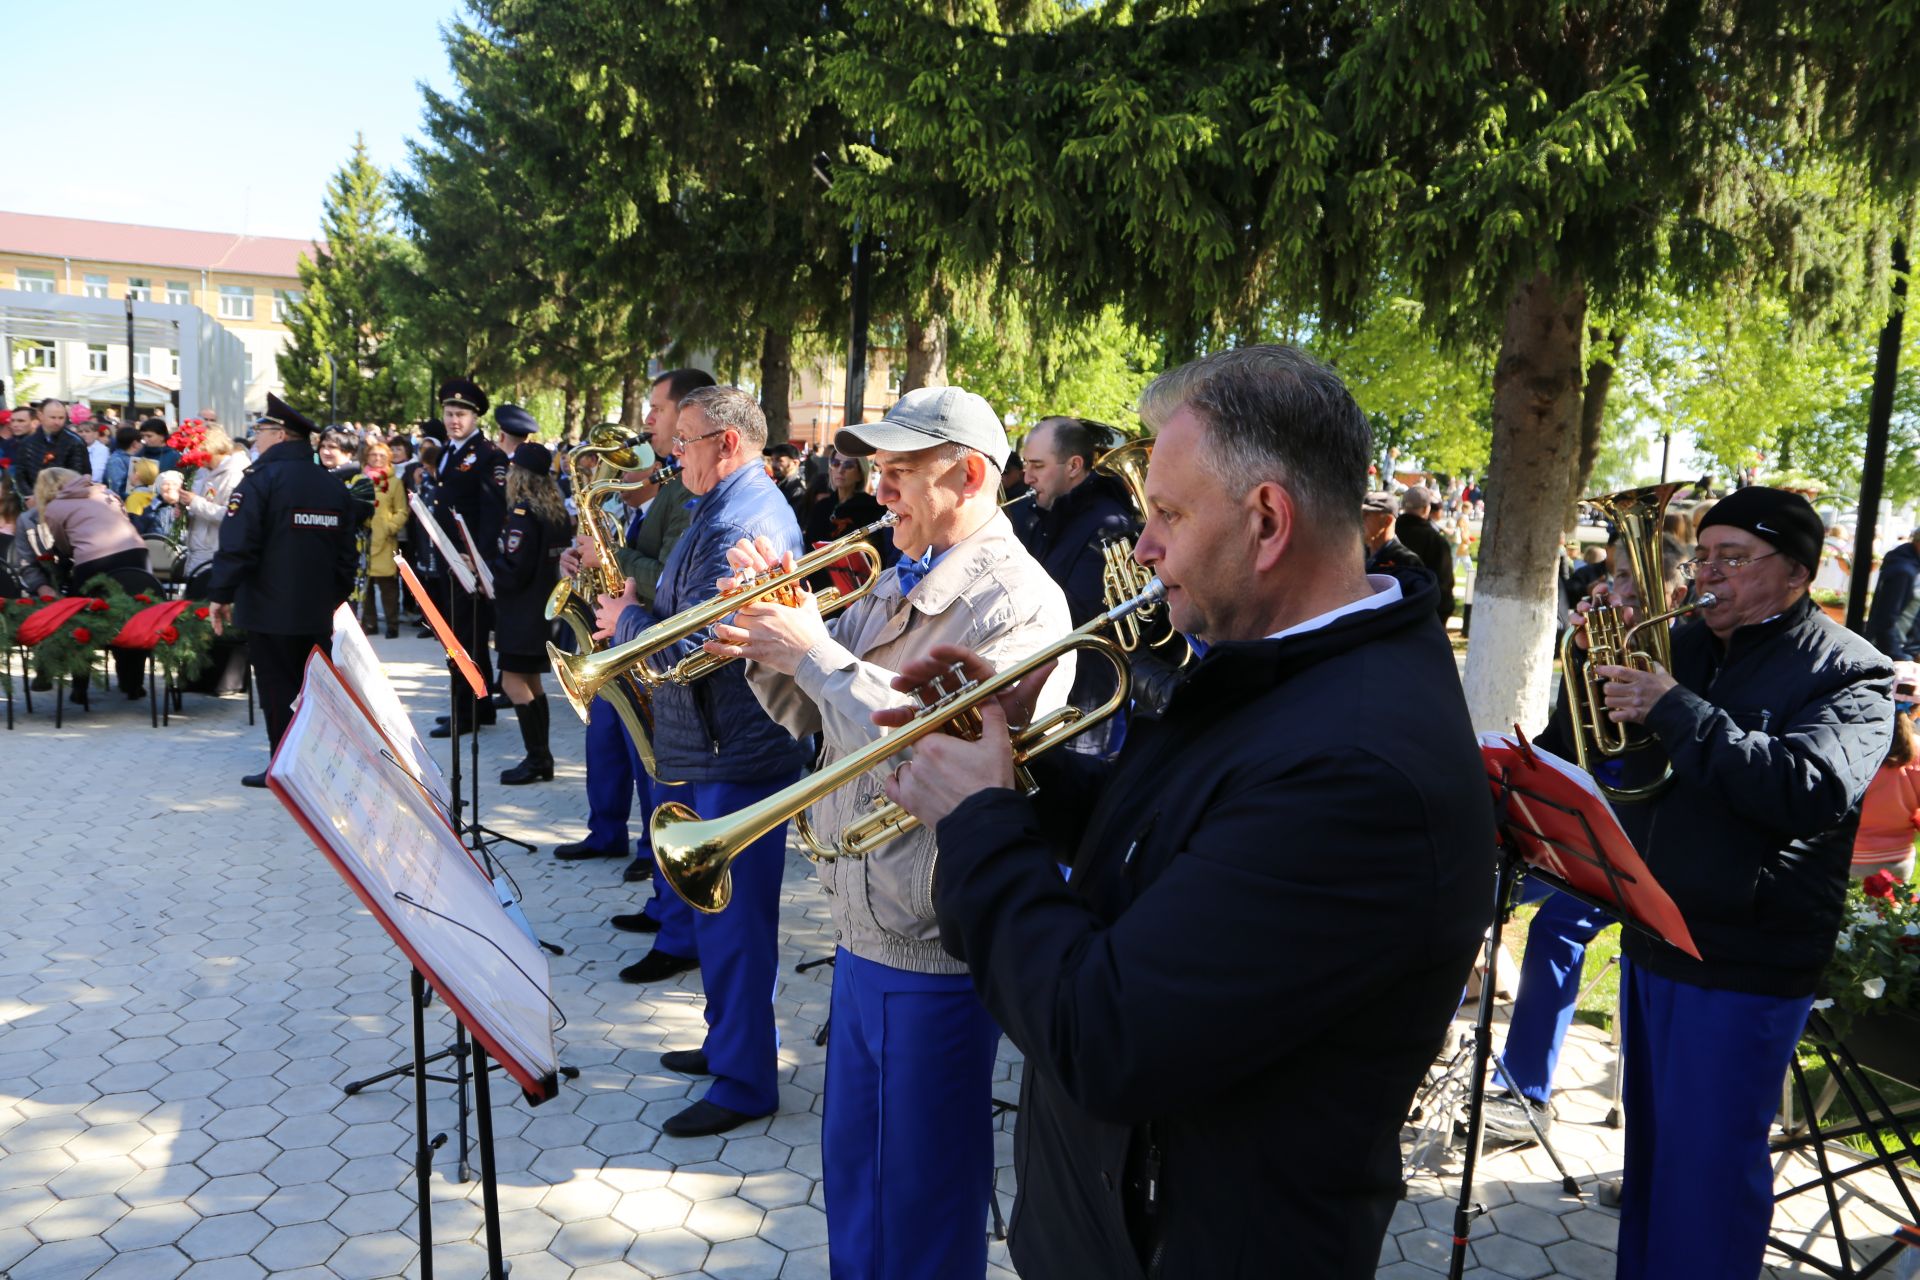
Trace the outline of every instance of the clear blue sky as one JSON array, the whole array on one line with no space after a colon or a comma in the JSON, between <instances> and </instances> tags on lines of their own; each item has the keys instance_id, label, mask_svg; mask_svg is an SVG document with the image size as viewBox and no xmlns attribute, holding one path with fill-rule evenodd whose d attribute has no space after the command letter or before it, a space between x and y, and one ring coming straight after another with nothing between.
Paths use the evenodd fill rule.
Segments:
<instances>
[{"instance_id":1,"label":"clear blue sky","mask_svg":"<svg viewBox=\"0 0 1920 1280\"><path fill-rule=\"evenodd\" d=\"M325 0L317 5L280 0L56 0L45 4L5 4L4 37L14 72L6 98L0 209L195 229L306 237L316 234L326 182L350 152L356 131L364 132L373 162L388 172L405 164L404 140L420 132L423 81L444 93L452 86L440 30L463 12L458 0Z\"/></svg>"}]
</instances>

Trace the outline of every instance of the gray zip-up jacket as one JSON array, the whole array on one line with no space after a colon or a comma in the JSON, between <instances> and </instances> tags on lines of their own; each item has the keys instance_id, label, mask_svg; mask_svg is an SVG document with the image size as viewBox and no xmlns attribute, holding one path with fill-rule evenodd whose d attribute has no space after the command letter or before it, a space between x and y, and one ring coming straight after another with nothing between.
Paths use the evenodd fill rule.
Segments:
<instances>
[{"instance_id":1,"label":"gray zip-up jacket","mask_svg":"<svg viewBox=\"0 0 1920 1280\"><path fill-rule=\"evenodd\" d=\"M1065 595L1021 544L1006 516L997 512L986 524L950 549L920 582L910 599L902 599L896 568L889 568L871 593L826 621L832 639L809 652L792 678L759 664L748 664L748 683L769 715L798 737L820 731L824 738L823 767L863 747L883 732L871 722L872 711L904 704L890 683L900 666L943 643L973 648L1002 669L1073 629ZM862 858L820 862L819 877L829 896L837 943L863 958L916 973L964 973L966 968L941 948L931 900L935 842L931 832L919 828ZM878 770L827 796L807 813L815 834L828 844L882 794ZM1063 705L1073 682L1075 659L1067 657L1042 689L1038 713Z\"/></svg>"}]
</instances>

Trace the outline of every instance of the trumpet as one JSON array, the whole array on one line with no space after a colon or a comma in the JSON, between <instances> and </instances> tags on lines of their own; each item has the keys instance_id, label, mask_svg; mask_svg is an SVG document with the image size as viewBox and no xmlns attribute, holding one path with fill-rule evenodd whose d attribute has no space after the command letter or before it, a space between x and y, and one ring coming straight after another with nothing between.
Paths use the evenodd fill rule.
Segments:
<instances>
[{"instance_id":1,"label":"trumpet","mask_svg":"<svg viewBox=\"0 0 1920 1280\"><path fill-rule=\"evenodd\" d=\"M1104 702L1088 711L1061 706L1014 733L1012 743L1017 769L1039 754L1104 721L1127 704L1132 688L1125 656L1113 639L1098 633L1136 611L1165 601L1165 587L1154 577L1143 591L996 674L974 682L956 667L946 674L959 677L955 687L947 689L944 676L931 691L933 698L912 721L762 801L725 816L705 821L684 803L666 802L657 808L649 826L657 864L671 888L694 909L711 915L724 909L731 900L730 864L756 839L935 732L953 731L964 737L977 736L981 723L979 707L1039 668L1077 650L1098 653L1115 666L1116 690ZM921 825L917 818L883 797L869 814L847 827L831 847L817 840L803 827L816 859L865 856L880 845ZM1032 793L1031 780L1023 780L1023 788Z\"/></svg>"},{"instance_id":2,"label":"trumpet","mask_svg":"<svg viewBox=\"0 0 1920 1280\"><path fill-rule=\"evenodd\" d=\"M871 591L882 571L880 555L869 536L897 521L891 511L880 519L798 558L790 570L771 570L748 578L737 590L692 607L652 625L628 642L599 651L570 655L549 642L548 657L570 704L583 721L588 719L592 700L617 681L631 695L611 699L652 773L650 700L653 690L668 684L689 685L736 659L697 650L662 671L650 665L653 658L749 605L767 599L789 604L798 600L800 587L808 577L852 555L866 560L868 573L849 593L830 587L816 594L817 606L824 617L841 610ZM641 717L634 703L649 710Z\"/></svg>"}]
</instances>

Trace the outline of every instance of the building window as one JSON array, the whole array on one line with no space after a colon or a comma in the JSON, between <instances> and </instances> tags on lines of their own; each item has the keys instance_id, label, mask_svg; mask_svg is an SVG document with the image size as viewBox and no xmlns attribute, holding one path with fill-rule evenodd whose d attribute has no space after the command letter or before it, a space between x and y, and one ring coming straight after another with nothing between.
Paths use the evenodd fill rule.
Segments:
<instances>
[{"instance_id":1,"label":"building window","mask_svg":"<svg viewBox=\"0 0 1920 1280\"><path fill-rule=\"evenodd\" d=\"M286 290L274 289L273 316L274 322L284 324L289 320L292 309L304 300L304 293L300 290Z\"/></svg>"},{"instance_id":2,"label":"building window","mask_svg":"<svg viewBox=\"0 0 1920 1280\"><path fill-rule=\"evenodd\" d=\"M253 353L249 350L243 350L243 385L250 385L253 380Z\"/></svg>"},{"instance_id":3,"label":"building window","mask_svg":"<svg viewBox=\"0 0 1920 1280\"><path fill-rule=\"evenodd\" d=\"M180 357L177 349L169 349L167 353L169 366L169 377L178 378L180 373Z\"/></svg>"},{"instance_id":4,"label":"building window","mask_svg":"<svg viewBox=\"0 0 1920 1280\"><path fill-rule=\"evenodd\" d=\"M219 315L223 318L251 320L254 315L254 290L250 287L227 285L221 285L220 290Z\"/></svg>"},{"instance_id":5,"label":"building window","mask_svg":"<svg viewBox=\"0 0 1920 1280\"><path fill-rule=\"evenodd\" d=\"M128 293L136 301L149 303L152 299L151 279L138 277L130 277L128 281Z\"/></svg>"},{"instance_id":6,"label":"building window","mask_svg":"<svg viewBox=\"0 0 1920 1280\"><path fill-rule=\"evenodd\" d=\"M191 305L190 285L183 282L168 281L166 287L166 300L169 305Z\"/></svg>"},{"instance_id":7,"label":"building window","mask_svg":"<svg viewBox=\"0 0 1920 1280\"><path fill-rule=\"evenodd\" d=\"M134 372L137 377L151 377L151 365L150 350L142 348L137 348L134 353Z\"/></svg>"},{"instance_id":8,"label":"building window","mask_svg":"<svg viewBox=\"0 0 1920 1280\"><path fill-rule=\"evenodd\" d=\"M108 297L109 281L105 274L87 273L84 275L83 292L85 297L103 299Z\"/></svg>"},{"instance_id":9,"label":"building window","mask_svg":"<svg viewBox=\"0 0 1920 1280\"><path fill-rule=\"evenodd\" d=\"M51 270L20 268L17 271L17 286L21 291L52 294L55 290L55 273Z\"/></svg>"},{"instance_id":10,"label":"building window","mask_svg":"<svg viewBox=\"0 0 1920 1280\"><path fill-rule=\"evenodd\" d=\"M107 346L101 344L89 344L87 348L87 370L91 373L105 373L109 371Z\"/></svg>"},{"instance_id":11,"label":"building window","mask_svg":"<svg viewBox=\"0 0 1920 1280\"><path fill-rule=\"evenodd\" d=\"M56 370L58 366L57 348L53 341L28 341L23 344L24 367L29 369Z\"/></svg>"}]
</instances>

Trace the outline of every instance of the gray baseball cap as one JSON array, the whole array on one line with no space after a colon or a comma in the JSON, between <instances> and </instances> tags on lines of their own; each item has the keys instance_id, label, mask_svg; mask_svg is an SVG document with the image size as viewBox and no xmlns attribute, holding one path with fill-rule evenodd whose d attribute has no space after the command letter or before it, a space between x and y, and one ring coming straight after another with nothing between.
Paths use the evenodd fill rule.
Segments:
<instances>
[{"instance_id":1,"label":"gray baseball cap","mask_svg":"<svg viewBox=\"0 0 1920 1280\"><path fill-rule=\"evenodd\" d=\"M848 456L867 456L878 450L907 452L953 442L979 451L1003 471L1011 448L999 416L981 395L951 386L912 390L895 403L879 422L850 425L836 432L835 448Z\"/></svg>"}]
</instances>

